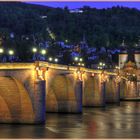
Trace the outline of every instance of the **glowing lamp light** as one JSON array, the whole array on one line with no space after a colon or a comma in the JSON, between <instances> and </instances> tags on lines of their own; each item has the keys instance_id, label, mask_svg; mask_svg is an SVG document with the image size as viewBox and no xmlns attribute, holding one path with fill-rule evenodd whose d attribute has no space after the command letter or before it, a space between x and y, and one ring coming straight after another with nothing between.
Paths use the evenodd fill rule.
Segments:
<instances>
[{"instance_id":1,"label":"glowing lamp light","mask_svg":"<svg viewBox=\"0 0 140 140\"><path fill-rule=\"evenodd\" d=\"M49 61L52 61L53 60L51 56L49 59Z\"/></svg>"},{"instance_id":2,"label":"glowing lamp light","mask_svg":"<svg viewBox=\"0 0 140 140\"><path fill-rule=\"evenodd\" d=\"M98 64L101 66L104 64L101 62Z\"/></svg>"},{"instance_id":3,"label":"glowing lamp light","mask_svg":"<svg viewBox=\"0 0 140 140\"><path fill-rule=\"evenodd\" d=\"M68 43L68 40L66 38L65 42Z\"/></svg>"},{"instance_id":4,"label":"glowing lamp light","mask_svg":"<svg viewBox=\"0 0 140 140\"><path fill-rule=\"evenodd\" d=\"M42 49L44 50L41 50L41 54L44 55L46 54L46 50Z\"/></svg>"},{"instance_id":5,"label":"glowing lamp light","mask_svg":"<svg viewBox=\"0 0 140 140\"><path fill-rule=\"evenodd\" d=\"M0 49L0 53L3 53L4 51L1 47Z\"/></svg>"},{"instance_id":6,"label":"glowing lamp light","mask_svg":"<svg viewBox=\"0 0 140 140\"><path fill-rule=\"evenodd\" d=\"M75 57L74 60L77 61L78 61L78 57Z\"/></svg>"},{"instance_id":7,"label":"glowing lamp light","mask_svg":"<svg viewBox=\"0 0 140 140\"><path fill-rule=\"evenodd\" d=\"M39 67L36 67L37 72L39 69Z\"/></svg>"},{"instance_id":8,"label":"glowing lamp light","mask_svg":"<svg viewBox=\"0 0 140 140\"><path fill-rule=\"evenodd\" d=\"M85 66L84 62L83 64L82 62L82 66Z\"/></svg>"},{"instance_id":9,"label":"glowing lamp light","mask_svg":"<svg viewBox=\"0 0 140 140\"><path fill-rule=\"evenodd\" d=\"M114 68L119 69L121 69L117 66Z\"/></svg>"},{"instance_id":10,"label":"glowing lamp light","mask_svg":"<svg viewBox=\"0 0 140 140\"><path fill-rule=\"evenodd\" d=\"M10 50L8 51L9 55L14 55L14 51L12 50Z\"/></svg>"},{"instance_id":11,"label":"glowing lamp light","mask_svg":"<svg viewBox=\"0 0 140 140\"><path fill-rule=\"evenodd\" d=\"M105 63L101 64L104 66L105 66Z\"/></svg>"},{"instance_id":12,"label":"glowing lamp light","mask_svg":"<svg viewBox=\"0 0 140 140\"><path fill-rule=\"evenodd\" d=\"M53 60L56 62L58 62L58 59L56 58Z\"/></svg>"},{"instance_id":13,"label":"glowing lamp light","mask_svg":"<svg viewBox=\"0 0 140 140\"><path fill-rule=\"evenodd\" d=\"M82 63L78 63L79 67L81 64Z\"/></svg>"},{"instance_id":14,"label":"glowing lamp light","mask_svg":"<svg viewBox=\"0 0 140 140\"><path fill-rule=\"evenodd\" d=\"M37 52L37 48L33 48L32 51L32 52L36 53Z\"/></svg>"},{"instance_id":15,"label":"glowing lamp light","mask_svg":"<svg viewBox=\"0 0 140 140\"><path fill-rule=\"evenodd\" d=\"M79 59L81 63L83 60L82 58Z\"/></svg>"},{"instance_id":16,"label":"glowing lamp light","mask_svg":"<svg viewBox=\"0 0 140 140\"><path fill-rule=\"evenodd\" d=\"M77 71L78 74L80 74L80 71Z\"/></svg>"}]
</instances>

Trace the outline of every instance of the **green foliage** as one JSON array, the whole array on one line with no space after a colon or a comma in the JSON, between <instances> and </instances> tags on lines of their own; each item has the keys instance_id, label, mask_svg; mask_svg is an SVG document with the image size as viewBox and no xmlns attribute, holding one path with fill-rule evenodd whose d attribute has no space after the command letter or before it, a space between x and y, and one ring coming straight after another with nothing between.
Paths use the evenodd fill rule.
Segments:
<instances>
[{"instance_id":1,"label":"green foliage","mask_svg":"<svg viewBox=\"0 0 140 140\"><path fill-rule=\"evenodd\" d=\"M0 35L4 38L5 46L10 47L14 47L14 49L18 51L20 55L26 57L23 53L24 51L28 54L31 49L32 45L37 45L41 42L45 42L46 40L52 42L51 37L46 29L49 28L55 37L56 41L63 41L67 40L71 44L77 44L82 40L83 34L86 36L86 39L89 46L98 48L102 47L115 48L119 46L125 36L125 40L131 47L137 40L138 36L140 36L140 11L135 9L131 9L122 7L114 7L107 9L96 9L85 6L80 10L83 10L83 13L70 13L69 9L66 6L64 9L58 8L52 8L44 6L35 5L18 2L11 3L9 2L0 3ZM54 56L60 52L59 46L56 46L54 42L50 48L49 53ZM11 40L9 35L12 31L15 35L15 38ZM25 40L25 36L29 36L29 40ZM42 18L42 16L47 16L47 18Z\"/></svg>"}]
</instances>

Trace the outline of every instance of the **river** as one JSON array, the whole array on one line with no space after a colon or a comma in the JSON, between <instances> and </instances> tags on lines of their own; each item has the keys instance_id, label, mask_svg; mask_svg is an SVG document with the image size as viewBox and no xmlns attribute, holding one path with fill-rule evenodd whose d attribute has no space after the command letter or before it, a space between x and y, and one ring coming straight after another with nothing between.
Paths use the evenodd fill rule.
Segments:
<instances>
[{"instance_id":1,"label":"river","mask_svg":"<svg viewBox=\"0 0 140 140\"><path fill-rule=\"evenodd\" d=\"M120 106L116 105L108 105L107 107L103 108L84 108L82 114L67 114L47 113L46 116L46 124L44 125L18 125L0 124L0 138L140 138L140 102L121 102Z\"/></svg>"}]
</instances>

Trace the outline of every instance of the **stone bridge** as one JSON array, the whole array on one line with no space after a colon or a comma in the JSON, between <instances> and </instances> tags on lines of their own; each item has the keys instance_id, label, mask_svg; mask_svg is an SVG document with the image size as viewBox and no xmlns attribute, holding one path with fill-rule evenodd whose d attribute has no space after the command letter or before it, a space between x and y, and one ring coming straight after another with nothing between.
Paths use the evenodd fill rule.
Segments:
<instances>
[{"instance_id":1,"label":"stone bridge","mask_svg":"<svg viewBox=\"0 0 140 140\"><path fill-rule=\"evenodd\" d=\"M84 106L88 107L104 106L108 103L115 103L119 104L121 98L134 97L137 95L137 86L136 82L132 82L130 81L117 71L114 70L113 72L98 70L89 69L81 67L77 67L61 65L38 61L34 63L1 63L0 66L0 123L32 123L32 124L45 122L45 112L74 113L82 113L82 107Z\"/></svg>"}]
</instances>

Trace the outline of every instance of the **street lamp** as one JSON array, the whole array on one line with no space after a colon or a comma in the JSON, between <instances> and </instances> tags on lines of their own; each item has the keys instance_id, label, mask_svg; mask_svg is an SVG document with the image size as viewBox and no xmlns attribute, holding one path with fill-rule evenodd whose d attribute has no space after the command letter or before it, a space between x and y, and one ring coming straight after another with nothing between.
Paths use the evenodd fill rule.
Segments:
<instances>
[{"instance_id":1,"label":"street lamp","mask_svg":"<svg viewBox=\"0 0 140 140\"><path fill-rule=\"evenodd\" d=\"M78 63L79 67L81 64L82 63Z\"/></svg>"},{"instance_id":2,"label":"street lamp","mask_svg":"<svg viewBox=\"0 0 140 140\"><path fill-rule=\"evenodd\" d=\"M76 57L74 59L75 61L79 61L77 60L80 58Z\"/></svg>"},{"instance_id":3,"label":"street lamp","mask_svg":"<svg viewBox=\"0 0 140 140\"><path fill-rule=\"evenodd\" d=\"M49 61L52 61L54 59L51 57L49 57Z\"/></svg>"},{"instance_id":4,"label":"street lamp","mask_svg":"<svg viewBox=\"0 0 140 140\"><path fill-rule=\"evenodd\" d=\"M81 58L78 60L81 62L84 60Z\"/></svg>"},{"instance_id":5,"label":"street lamp","mask_svg":"<svg viewBox=\"0 0 140 140\"><path fill-rule=\"evenodd\" d=\"M105 63L101 64L104 66L105 66Z\"/></svg>"},{"instance_id":6,"label":"street lamp","mask_svg":"<svg viewBox=\"0 0 140 140\"><path fill-rule=\"evenodd\" d=\"M68 43L68 40L66 38L65 42Z\"/></svg>"},{"instance_id":7,"label":"street lamp","mask_svg":"<svg viewBox=\"0 0 140 140\"><path fill-rule=\"evenodd\" d=\"M84 62L83 64L82 62L82 66L85 66Z\"/></svg>"},{"instance_id":8,"label":"street lamp","mask_svg":"<svg viewBox=\"0 0 140 140\"><path fill-rule=\"evenodd\" d=\"M14 51L13 50L9 50L8 53L8 54L12 56L13 54L14 56Z\"/></svg>"},{"instance_id":9,"label":"street lamp","mask_svg":"<svg viewBox=\"0 0 140 140\"><path fill-rule=\"evenodd\" d=\"M4 51L3 48L0 48L0 53L1 55Z\"/></svg>"},{"instance_id":10,"label":"street lamp","mask_svg":"<svg viewBox=\"0 0 140 140\"><path fill-rule=\"evenodd\" d=\"M56 58L53 60L56 62L58 62L58 59Z\"/></svg>"},{"instance_id":11,"label":"street lamp","mask_svg":"<svg viewBox=\"0 0 140 140\"><path fill-rule=\"evenodd\" d=\"M37 51L37 48L33 48L32 51L34 53L38 52Z\"/></svg>"},{"instance_id":12,"label":"street lamp","mask_svg":"<svg viewBox=\"0 0 140 140\"><path fill-rule=\"evenodd\" d=\"M101 62L98 64L101 66L104 64Z\"/></svg>"},{"instance_id":13,"label":"street lamp","mask_svg":"<svg viewBox=\"0 0 140 140\"><path fill-rule=\"evenodd\" d=\"M45 55L46 54L46 50L44 49L42 49L41 52L42 55Z\"/></svg>"}]
</instances>

